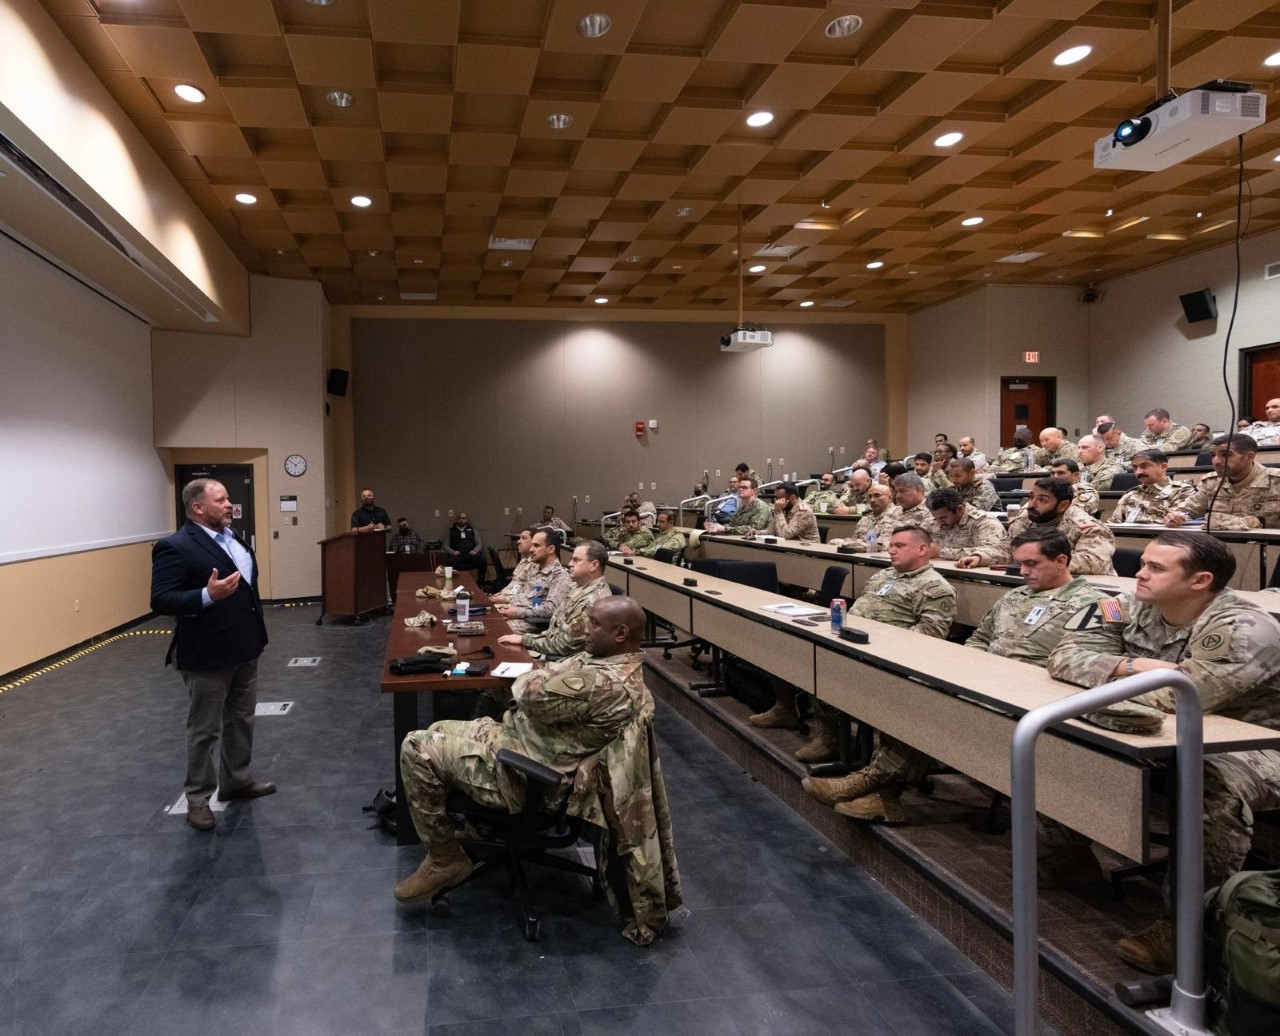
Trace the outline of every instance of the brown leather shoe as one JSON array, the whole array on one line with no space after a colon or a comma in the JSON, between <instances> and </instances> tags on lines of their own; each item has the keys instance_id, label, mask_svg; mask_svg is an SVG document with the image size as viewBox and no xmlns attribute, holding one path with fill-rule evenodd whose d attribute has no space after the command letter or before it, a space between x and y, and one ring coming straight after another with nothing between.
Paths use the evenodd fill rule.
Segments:
<instances>
[{"instance_id":1,"label":"brown leather shoe","mask_svg":"<svg viewBox=\"0 0 1280 1036\"><path fill-rule=\"evenodd\" d=\"M228 801L243 799L251 799L273 794L278 790L273 782L259 782L255 780L249 784L237 789L226 791L219 789L218 793L221 800Z\"/></svg>"},{"instance_id":2,"label":"brown leather shoe","mask_svg":"<svg viewBox=\"0 0 1280 1036\"><path fill-rule=\"evenodd\" d=\"M209 805L205 804L193 805L189 804L186 816L187 822L192 827L203 831L212 830L216 823L214 815Z\"/></svg>"}]
</instances>

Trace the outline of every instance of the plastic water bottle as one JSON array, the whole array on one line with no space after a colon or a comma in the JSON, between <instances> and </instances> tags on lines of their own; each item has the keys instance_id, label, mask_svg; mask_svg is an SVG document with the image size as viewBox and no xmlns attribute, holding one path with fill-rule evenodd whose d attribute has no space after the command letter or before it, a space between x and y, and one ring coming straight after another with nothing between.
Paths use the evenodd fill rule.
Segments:
<instances>
[{"instance_id":1,"label":"plastic water bottle","mask_svg":"<svg viewBox=\"0 0 1280 1036\"><path fill-rule=\"evenodd\" d=\"M866 534L867 550L868 553L874 553L877 548L878 534L874 527Z\"/></svg>"},{"instance_id":2,"label":"plastic water bottle","mask_svg":"<svg viewBox=\"0 0 1280 1036\"><path fill-rule=\"evenodd\" d=\"M470 614L470 593L464 588L460 588L455 598L456 616L458 622L468 622Z\"/></svg>"}]
</instances>

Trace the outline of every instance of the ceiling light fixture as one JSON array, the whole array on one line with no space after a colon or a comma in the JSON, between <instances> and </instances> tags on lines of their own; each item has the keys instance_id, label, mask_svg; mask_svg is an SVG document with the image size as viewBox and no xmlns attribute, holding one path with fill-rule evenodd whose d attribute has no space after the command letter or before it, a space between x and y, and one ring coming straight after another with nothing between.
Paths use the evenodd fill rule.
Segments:
<instances>
[{"instance_id":1,"label":"ceiling light fixture","mask_svg":"<svg viewBox=\"0 0 1280 1036\"><path fill-rule=\"evenodd\" d=\"M412 260L414 264L420 265L424 263L424 260L420 258L416 258Z\"/></svg>"},{"instance_id":2,"label":"ceiling light fixture","mask_svg":"<svg viewBox=\"0 0 1280 1036\"><path fill-rule=\"evenodd\" d=\"M381 253L376 249L369 249L366 251L366 255L371 258L376 257Z\"/></svg>"},{"instance_id":3,"label":"ceiling light fixture","mask_svg":"<svg viewBox=\"0 0 1280 1036\"><path fill-rule=\"evenodd\" d=\"M979 216L973 216L965 218L961 221L961 225L967 227L976 226L984 222L984 218Z\"/></svg>"},{"instance_id":4,"label":"ceiling light fixture","mask_svg":"<svg viewBox=\"0 0 1280 1036\"><path fill-rule=\"evenodd\" d=\"M206 99L206 95L204 91L193 85L182 83L174 86L174 91L177 96L185 101L193 103L203 103Z\"/></svg>"},{"instance_id":5,"label":"ceiling light fixture","mask_svg":"<svg viewBox=\"0 0 1280 1036\"><path fill-rule=\"evenodd\" d=\"M1108 208L1105 213L1105 217L1112 217L1114 209Z\"/></svg>"},{"instance_id":6,"label":"ceiling light fixture","mask_svg":"<svg viewBox=\"0 0 1280 1036\"><path fill-rule=\"evenodd\" d=\"M607 297L597 297L594 299L594 303L600 305L607 304L609 300Z\"/></svg>"},{"instance_id":7,"label":"ceiling light fixture","mask_svg":"<svg viewBox=\"0 0 1280 1036\"><path fill-rule=\"evenodd\" d=\"M577 22L577 31L584 37L590 39L600 38L611 30L612 20L606 13L593 13L584 16Z\"/></svg>"},{"instance_id":8,"label":"ceiling light fixture","mask_svg":"<svg viewBox=\"0 0 1280 1036\"><path fill-rule=\"evenodd\" d=\"M372 206L372 199L363 195L354 195L350 200L353 205L359 208L366 208Z\"/></svg>"},{"instance_id":9,"label":"ceiling light fixture","mask_svg":"<svg viewBox=\"0 0 1280 1036\"><path fill-rule=\"evenodd\" d=\"M951 147L963 140L964 134L958 131L953 131L941 135L933 141L934 146L944 148Z\"/></svg>"},{"instance_id":10,"label":"ceiling light fixture","mask_svg":"<svg viewBox=\"0 0 1280 1036\"><path fill-rule=\"evenodd\" d=\"M336 0L307 0L308 3L317 6L329 6L336 2Z\"/></svg>"},{"instance_id":11,"label":"ceiling light fixture","mask_svg":"<svg viewBox=\"0 0 1280 1036\"><path fill-rule=\"evenodd\" d=\"M333 106L343 109L353 106L355 102L353 95L348 92L341 90L333 90L326 93L326 101Z\"/></svg>"},{"instance_id":12,"label":"ceiling light fixture","mask_svg":"<svg viewBox=\"0 0 1280 1036\"><path fill-rule=\"evenodd\" d=\"M240 192L235 195L235 200L241 204L250 205L255 204L258 200L256 196L247 192Z\"/></svg>"},{"instance_id":13,"label":"ceiling light fixture","mask_svg":"<svg viewBox=\"0 0 1280 1036\"><path fill-rule=\"evenodd\" d=\"M513 260L509 259L504 259L500 261L500 267L505 268L510 268L514 265Z\"/></svg>"},{"instance_id":14,"label":"ceiling light fixture","mask_svg":"<svg viewBox=\"0 0 1280 1036\"><path fill-rule=\"evenodd\" d=\"M1053 58L1053 64L1060 67L1072 65L1084 60L1092 51L1092 46L1086 44L1072 47L1060 53Z\"/></svg>"},{"instance_id":15,"label":"ceiling light fixture","mask_svg":"<svg viewBox=\"0 0 1280 1036\"><path fill-rule=\"evenodd\" d=\"M813 306L814 302L810 300L805 300L800 303L800 308L808 308Z\"/></svg>"},{"instance_id":16,"label":"ceiling light fixture","mask_svg":"<svg viewBox=\"0 0 1280 1036\"><path fill-rule=\"evenodd\" d=\"M629 263L637 263L643 260L643 256L637 254L633 255L630 255L625 258L625 261Z\"/></svg>"},{"instance_id":17,"label":"ceiling light fixture","mask_svg":"<svg viewBox=\"0 0 1280 1036\"><path fill-rule=\"evenodd\" d=\"M547 116L546 122L549 128L556 130L563 130L572 126L574 121L571 115L564 113L554 113Z\"/></svg>"},{"instance_id":18,"label":"ceiling light fixture","mask_svg":"<svg viewBox=\"0 0 1280 1036\"><path fill-rule=\"evenodd\" d=\"M762 273L766 271L767 267L765 264L757 264L750 267L749 268L748 272L753 273Z\"/></svg>"},{"instance_id":19,"label":"ceiling light fixture","mask_svg":"<svg viewBox=\"0 0 1280 1036\"><path fill-rule=\"evenodd\" d=\"M1280 52L1276 52L1265 58L1263 64L1268 67L1273 67L1280 66Z\"/></svg>"},{"instance_id":20,"label":"ceiling light fixture","mask_svg":"<svg viewBox=\"0 0 1280 1036\"><path fill-rule=\"evenodd\" d=\"M874 270L882 268L885 265L883 261L876 260L867 263L866 268L870 270Z\"/></svg>"},{"instance_id":21,"label":"ceiling light fixture","mask_svg":"<svg viewBox=\"0 0 1280 1036\"><path fill-rule=\"evenodd\" d=\"M1203 212L1201 211L1197 211L1195 215L1197 219L1202 218L1203 218Z\"/></svg>"},{"instance_id":22,"label":"ceiling light fixture","mask_svg":"<svg viewBox=\"0 0 1280 1036\"><path fill-rule=\"evenodd\" d=\"M856 15L845 15L834 19L825 26L824 32L827 37L834 39L844 38L857 32L863 26L863 19Z\"/></svg>"},{"instance_id":23,"label":"ceiling light fixture","mask_svg":"<svg viewBox=\"0 0 1280 1036\"><path fill-rule=\"evenodd\" d=\"M693 207L683 206L675 209L675 214L677 217L686 218L693 215L694 211Z\"/></svg>"},{"instance_id":24,"label":"ceiling light fixture","mask_svg":"<svg viewBox=\"0 0 1280 1036\"><path fill-rule=\"evenodd\" d=\"M746 124L751 127L756 128L765 126L772 122L774 117L772 113L767 111L761 111L753 113L747 117Z\"/></svg>"}]
</instances>

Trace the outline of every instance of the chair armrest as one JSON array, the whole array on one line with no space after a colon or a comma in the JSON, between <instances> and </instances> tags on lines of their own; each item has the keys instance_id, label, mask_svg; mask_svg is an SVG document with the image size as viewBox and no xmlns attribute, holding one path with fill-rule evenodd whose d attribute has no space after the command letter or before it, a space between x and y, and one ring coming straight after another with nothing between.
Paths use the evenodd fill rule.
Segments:
<instances>
[{"instance_id":1,"label":"chair armrest","mask_svg":"<svg viewBox=\"0 0 1280 1036\"><path fill-rule=\"evenodd\" d=\"M562 779L562 774L548 766L508 749L501 749L497 756L498 763L511 768L525 775L527 779L551 788L558 787Z\"/></svg>"}]
</instances>

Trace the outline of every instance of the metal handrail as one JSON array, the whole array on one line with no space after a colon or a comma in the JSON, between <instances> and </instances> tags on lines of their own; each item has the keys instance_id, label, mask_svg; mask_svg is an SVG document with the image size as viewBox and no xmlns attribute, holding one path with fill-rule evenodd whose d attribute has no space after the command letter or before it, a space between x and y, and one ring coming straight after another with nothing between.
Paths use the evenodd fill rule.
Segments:
<instances>
[{"instance_id":1,"label":"metal handrail","mask_svg":"<svg viewBox=\"0 0 1280 1036\"><path fill-rule=\"evenodd\" d=\"M1209 1036L1205 1027L1205 996L1202 937L1203 855L1203 718L1200 697L1193 682L1180 671L1162 669L1135 675L1075 694L1028 712L1015 726L1011 752L1011 783L1015 1032L1020 1036L1037 1034L1038 914L1036 859L1036 777L1035 746L1039 737L1048 727L1115 703L1164 688L1172 688L1176 698L1176 740L1177 800L1175 912L1176 916L1176 967L1170 1007L1146 1012L1161 1027L1180 1036Z\"/></svg>"}]
</instances>

